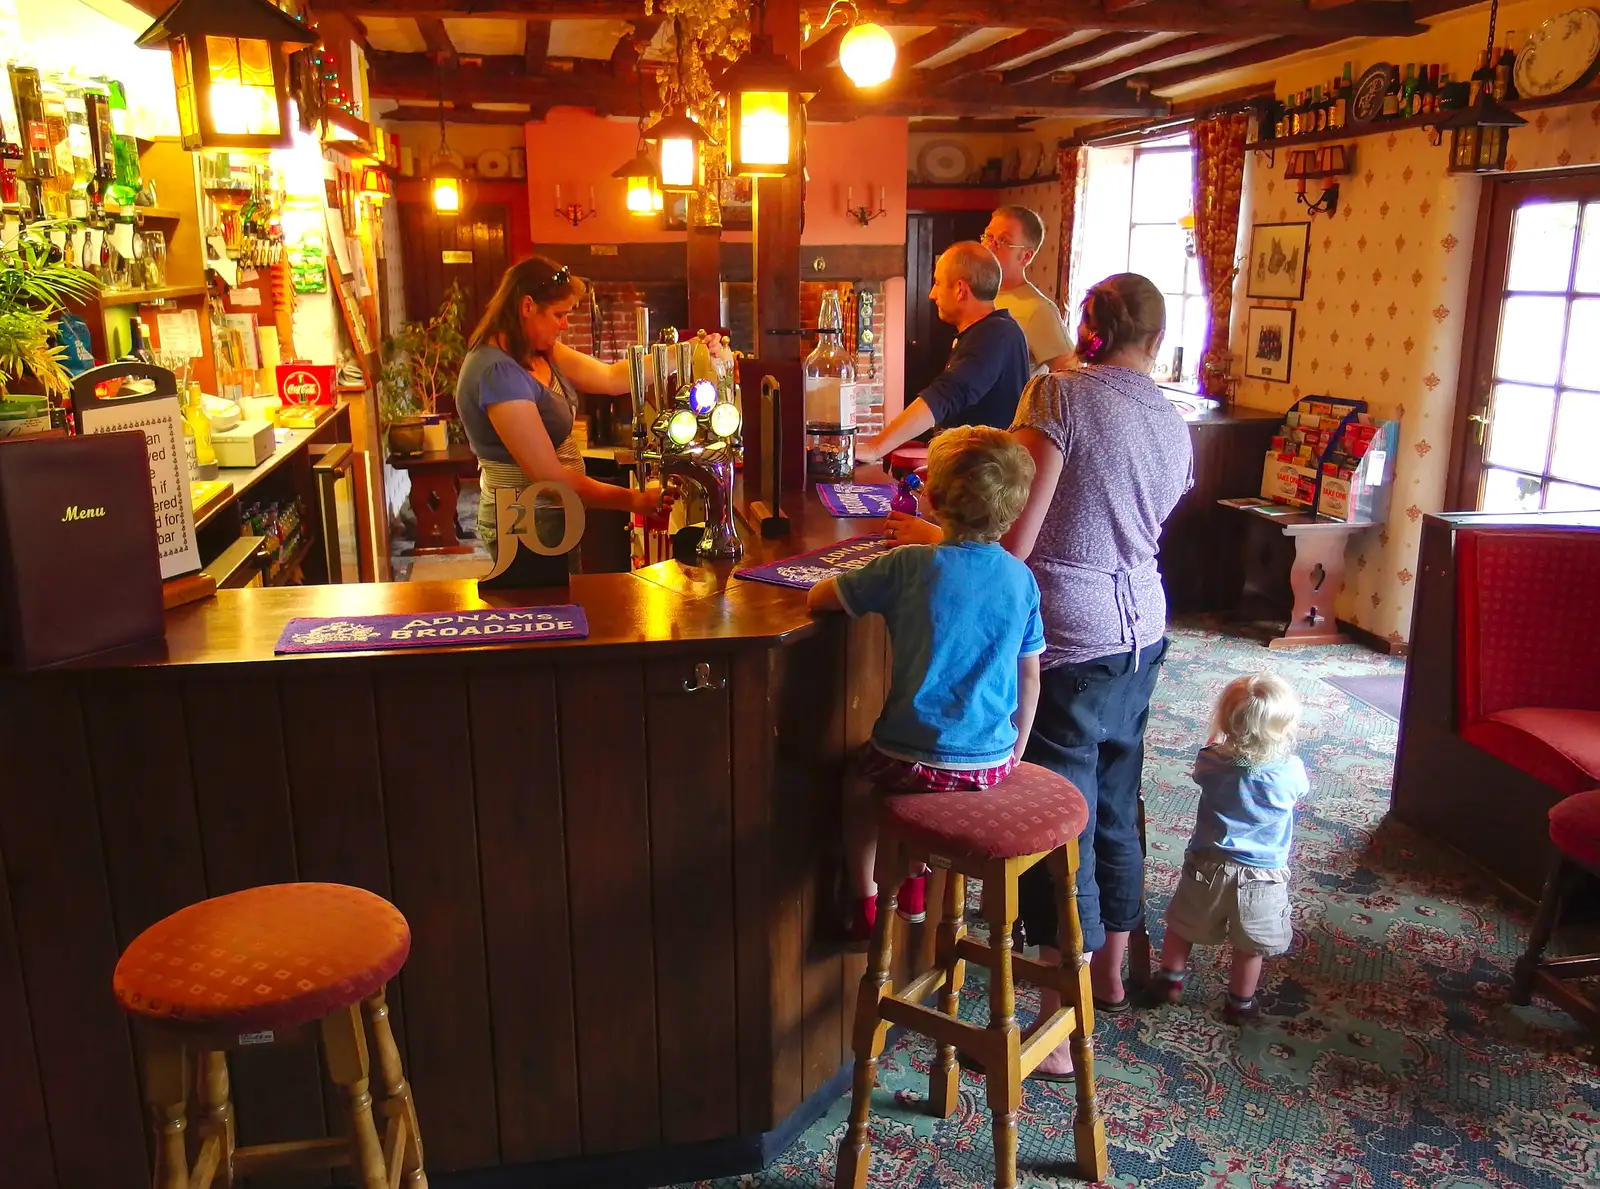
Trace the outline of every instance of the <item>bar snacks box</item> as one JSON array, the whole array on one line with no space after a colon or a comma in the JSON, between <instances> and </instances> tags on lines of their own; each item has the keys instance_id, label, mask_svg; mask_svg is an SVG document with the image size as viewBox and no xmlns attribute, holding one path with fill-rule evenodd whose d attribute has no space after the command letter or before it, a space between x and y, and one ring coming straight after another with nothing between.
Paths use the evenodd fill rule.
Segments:
<instances>
[{"instance_id":1,"label":"bar snacks box","mask_svg":"<svg viewBox=\"0 0 1600 1189\"><path fill-rule=\"evenodd\" d=\"M1325 461L1316 507L1319 515L1348 523L1381 523L1387 519L1389 499L1393 487L1392 472L1398 441L1398 421L1373 422L1359 420L1346 426Z\"/></svg>"}]
</instances>

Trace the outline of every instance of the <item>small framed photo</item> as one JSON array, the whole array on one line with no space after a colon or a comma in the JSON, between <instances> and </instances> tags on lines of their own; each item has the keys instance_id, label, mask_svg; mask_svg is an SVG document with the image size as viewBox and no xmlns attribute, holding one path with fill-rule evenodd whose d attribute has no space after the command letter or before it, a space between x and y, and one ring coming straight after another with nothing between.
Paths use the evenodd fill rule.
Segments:
<instances>
[{"instance_id":1,"label":"small framed photo","mask_svg":"<svg viewBox=\"0 0 1600 1189\"><path fill-rule=\"evenodd\" d=\"M1310 222L1255 224L1252 229L1247 281L1247 296L1255 299L1302 300L1304 295L1306 280L1306 258L1309 242Z\"/></svg>"},{"instance_id":2,"label":"small framed photo","mask_svg":"<svg viewBox=\"0 0 1600 1189\"><path fill-rule=\"evenodd\" d=\"M1262 307L1250 307L1248 316L1244 374L1248 377L1275 382L1288 382L1290 377L1294 339L1295 311L1287 309Z\"/></svg>"}]
</instances>

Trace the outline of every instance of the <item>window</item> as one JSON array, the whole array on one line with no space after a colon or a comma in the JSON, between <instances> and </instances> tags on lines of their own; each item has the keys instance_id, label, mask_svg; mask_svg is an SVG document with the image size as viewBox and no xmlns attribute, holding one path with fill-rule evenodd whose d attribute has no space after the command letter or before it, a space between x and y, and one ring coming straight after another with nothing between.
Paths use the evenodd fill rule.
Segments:
<instances>
[{"instance_id":1,"label":"window","mask_svg":"<svg viewBox=\"0 0 1600 1189\"><path fill-rule=\"evenodd\" d=\"M1092 283L1117 272L1130 271L1146 275L1167 298L1167 333L1156 375L1164 379L1175 347L1183 347L1182 380L1193 381L1203 351L1209 313L1201 286L1197 262L1188 253L1189 234L1181 223L1192 207L1193 154L1186 137L1128 149L1089 149L1079 272L1074 278L1074 309Z\"/></svg>"}]
</instances>

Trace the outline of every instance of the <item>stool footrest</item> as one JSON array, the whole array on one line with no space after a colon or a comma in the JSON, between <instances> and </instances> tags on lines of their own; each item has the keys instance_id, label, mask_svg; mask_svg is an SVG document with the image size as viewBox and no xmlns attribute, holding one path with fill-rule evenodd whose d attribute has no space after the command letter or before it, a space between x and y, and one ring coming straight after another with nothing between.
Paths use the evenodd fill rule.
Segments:
<instances>
[{"instance_id":1,"label":"stool footrest","mask_svg":"<svg viewBox=\"0 0 1600 1189\"><path fill-rule=\"evenodd\" d=\"M1034 959L1027 958L1014 952L1011 958L1013 977L1036 986L1049 987L1066 994L1072 990L1065 967L1046 964ZM961 959L977 963L986 967L992 966L991 948L988 943L964 935L956 943L956 953Z\"/></svg>"},{"instance_id":2,"label":"stool footrest","mask_svg":"<svg viewBox=\"0 0 1600 1189\"><path fill-rule=\"evenodd\" d=\"M920 1003L944 987L946 980L946 971L941 967L934 967L913 979L903 987L892 991L894 997L910 1003Z\"/></svg>"},{"instance_id":3,"label":"stool footrest","mask_svg":"<svg viewBox=\"0 0 1600 1189\"><path fill-rule=\"evenodd\" d=\"M879 1014L883 1020L902 1025L929 1037L941 1044L955 1046L958 1050L977 1056L984 1055L978 1046L988 1029L968 1023L916 1003L908 1002L894 995L884 996L879 1005Z\"/></svg>"},{"instance_id":4,"label":"stool footrest","mask_svg":"<svg viewBox=\"0 0 1600 1189\"><path fill-rule=\"evenodd\" d=\"M1053 1014L1048 1022L1038 1028L1023 1041L1020 1052L1020 1077L1025 1080L1072 1032L1076 1023L1076 1010L1069 1006L1064 1006Z\"/></svg>"},{"instance_id":5,"label":"stool footrest","mask_svg":"<svg viewBox=\"0 0 1600 1189\"><path fill-rule=\"evenodd\" d=\"M236 1149L234 1159L236 1180L266 1172L317 1170L346 1166L351 1163L350 1140L345 1137L331 1137L320 1139L258 1145Z\"/></svg>"},{"instance_id":6,"label":"stool footrest","mask_svg":"<svg viewBox=\"0 0 1600 1189\"><path fill-rule=\"evenodd\" d=\"M209 1189L213 1181L223 1155L223 1138L214 1134L206 1137L199 1148L194 1166L191 1170L188 1184L191 1189Z\"/></svg>"}]
</instances>

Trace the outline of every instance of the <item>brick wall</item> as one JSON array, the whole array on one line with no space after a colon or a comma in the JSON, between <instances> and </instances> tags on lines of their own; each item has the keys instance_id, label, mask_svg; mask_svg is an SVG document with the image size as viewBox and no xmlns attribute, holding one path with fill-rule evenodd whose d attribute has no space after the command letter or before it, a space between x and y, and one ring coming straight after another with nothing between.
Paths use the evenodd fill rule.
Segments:
<instances>
[{"instance_id":1,"label":"brick wall","mask_svg":"<svg viewBox=\"0 0 1600 1189\"><path fill-rule=\"evenodd\" d=\"M636 309L641 302L649 308L652 336L664 326L685 327L687 320L687 295L682 283L622 282L595 282L592 301L580 302L573 312L563 339L569 346L609 363L623 357L625 346L635 341ZM873 317L874 354L859 348L856 354L857 384L866 386L870 394L870 411L859 416L863 433L875 433L882 428L885 391L884 345L886 325L882 284L872 283L862 287L877 296ZM754 338L753 288L748 282L724 284L723 325L736 349L750 354ZM816 326L824 290L839 290L845 311L845 346L858 347L853 305L848 299L854 286L847 282L801 282L801 325ZM802 339L802 356L815 347L815 335Z\"/></svg>"}]
</instances>

